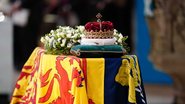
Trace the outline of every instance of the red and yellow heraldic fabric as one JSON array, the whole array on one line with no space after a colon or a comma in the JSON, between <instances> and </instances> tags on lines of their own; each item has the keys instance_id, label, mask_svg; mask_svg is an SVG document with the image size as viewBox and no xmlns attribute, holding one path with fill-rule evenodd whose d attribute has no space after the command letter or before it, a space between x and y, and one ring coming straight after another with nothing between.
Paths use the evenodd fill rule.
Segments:
<instances>
[{"instance_id":1,"label":"red and yellow heraldic fabric","mask_svg":"<svg viewBox=\"0 0 185 104\"><path fill-rule=\"evenodd\" d=\"M111 104L110 97L105 95L105 90L107 95L118 95L114 91L116 89L112 89L105 87L109 82L108 75L106 78L105 75L106 63L108 64L112 61L107 61L103 58L78 58L74 56L52 55L44 54L44 49L36 48L31 55L23 67L19 77L15 86L11 101L11 104L103 104L106 102ZM115 73L117 73L113 77L113 82L111 86L119 83L118 87L119 86L127 86L123 89L127 90L126 100L127 98L128 103L137 103L137 99L140 99L144 104L146 100L139 97L135 98L142 93L138 93L138 92L142 90L134 90L140 87L139 81L141 81L141 77L135 74L138 74L133 72L138 71L139 67L136 71L132 70L131 66L128 66L126 61L121 60L121 64L125 64L119 68ZM115 67L110 65L109 70L111 67ZM127 75L120 74L122 73L127 74ZM134 68L138 67L137 64ZM127 72L125 69L127 66ZM108 82L107 84L105 80ZM108 91L112 90L112 92Z\"/></svg>"}]
</instances>

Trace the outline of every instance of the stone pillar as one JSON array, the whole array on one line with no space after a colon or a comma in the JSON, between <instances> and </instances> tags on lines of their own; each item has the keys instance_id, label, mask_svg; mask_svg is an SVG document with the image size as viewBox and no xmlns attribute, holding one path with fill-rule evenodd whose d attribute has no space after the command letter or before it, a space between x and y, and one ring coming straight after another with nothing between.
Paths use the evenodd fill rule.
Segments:
<instances>
[{"instance_id":1,"label":"stone pillar","mask_svg":"<svg viewBox=\"0 0 185 104\"><path fill-rule=\"evenodd\" d=\"M150 57L151 61L155 64L156 67L170 75L173 79L174 90L176 97L175 103L180 104L185 104L185 1L181 0L154 0L155 9L154 10L154 15L151 17L146 17L147 22L149 27L152 45L150 51Z\"/></svg>"}]
</instances>

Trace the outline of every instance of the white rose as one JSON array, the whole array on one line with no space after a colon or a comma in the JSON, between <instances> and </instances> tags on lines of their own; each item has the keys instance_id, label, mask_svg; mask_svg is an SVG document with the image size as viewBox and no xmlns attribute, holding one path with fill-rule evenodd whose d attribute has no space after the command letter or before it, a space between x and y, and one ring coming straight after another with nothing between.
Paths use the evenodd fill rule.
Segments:
<instances>
[{"instance_id":1,"label":"white rose","mask_svg":"<svg viewBox=\"0 0 185 104\"><path fill-rule=\"evenodd\" d=\"M119 32L115 29L113 30L115 34L116 33Z\"/></svg>"},{"instance_id":2,"label":"white rose","mask_svg":"<svg viewBox=\"0 0 185 104\"><path fill-rule=\"evenodd\" d=\"M119 43L122 43L123 36L122 38L121 36L118 40Z\"/></svg>"},{"instance_id":3,"label":"white rose","mask_svg":"<svg viewBox=\"0 0 185 104\"><path fill-rule=\"evenodd\" d=\"M51 30L50 33L54 33L54 30Z\"/></svg>"},{"instance_id":4,"label":"white rose","mask_svg":"<svg viewBox=\"0 0 185 104\"><path fill-rule=\"evenodd\" d=\"M61 27L63 26L59 26L59 29L63 28Z\"/></svg>"},{"instance_id":5,"label":"white rose","mask_svg":"<svg viewBox=\"0 0 185 104\"><path fill-rule=\"evenodd\" d=\"M50 39L49 36L46 36L45 39L48 40Z\"/></svg>"},{"instance_id":6,"label":"white rose","mask_svg":"<svg viewBox=\"0 0 185 104\"><path fill-rule=\"evenodd\" d=\"M56 40L53 40L53 47L56 48Z\"/></svg>"},{"instance_id":7,"label":"white rose","mask_svg":"<svg viewBox=\"0 0 185 104\"><path fill-rule=\"evenodd\" d=\"M70 30L70 27L68 26L63 28L65 28L65 30Z\"/></svg>"},{"instance_id":8,"label":"white rose","mask_svg":"<svg viewBox=\"0 0 185 104\"><path fill-rule=\"evenodd\" d=\"M53 33L51 33L51 36L55 36L55 34Z\"/></svg>"},{"instance_id":9,"label":"white rose","mask_svg":"<svg viewBox=\"0 0 185 104\"><path fill-rule=\"evenodd\" d=\"M71 37L71 33L68 33L67 36L67 38L70 38Z\"/></svg>"},{"instance_id":10,"label":"white rose","mask_svg":"<svg viewBox=\"0 0 185 104\"><path fill-rule=\"evenodd\" d=\"M63 42L59 45L62 47L64 47L66 42L66 38L65 38L61 41Z\"/></svg>"},{"instance_id":11,"label":"white rose","mask_svg":"<svg viewBox=\"0 0 185 104\"><path fill-rule=\"evenodd\" d=\"M70 44L69 42L67 45L68 48L71 48L72 46L71 42Z\"/></svg>"},{"instance_id":12,"label":"white rose","mask_svg":"<svg viewBox=\"0 0 185 104\"><path fill-rule=\"evenodd\" d=\"M49 39L49 47L52 47L53 45L54 38L53 37Z\"/></svg>"},{"instance_id":13,"label":"white rose","mask_svg":"<svg viewBox=\"0 0 185 104\"><path fill-rule=\"evenodd\" d=\"M77 29L79 29L81 32L84 31L85 27L84 29L84 26L78 26Z\"/></svg>"},{"instance_id":14,"label":"white rose","mask_svg":"<svg viewBox=\"0 0 185 104\"><path fill-rule=\"evenodd\" d=\"M67 36L63 33L60 33L60 35L63 39L64 38Z\"/></svg>"},{"instance_id":15,"label":"white rose","mask_svg":"<svg viewBox=\"0 0 185 104\"><path fill-rule=\"evenodd\" d=\"M58 29L56 30L58 34L61 30L59 29Z\"/></svg>"},{"instance_id":16,"label":"white rose","mask_svg":"<svg viewBox=\"0 0 185 104\"><path fill-rule=\"evenodd\" d=\"M61 38L58 38L57 41L60 42Z\"/></svg>"},{"instance_id":17,"label":"white rose","mask_svg":"<svg viewBox=\"0 0 185 104\"><path fill-rule=\"evenodd\" d=\"M60 32L57 32L56 36L57 34L58 38L60 36Z\"/></svg>"},{"instance_id":18,"label":"white rose","mask_svg":"<svg viewBox=\"0 0 185 104\"><path fill-rule=\"evenodd\" d=\"M41 42L44 43L45 43L45 38L43 37L41 37Z\"/></svg>"},{"instance_id":19,"label":"white rose","mask_svg":"<svg viewBox=\"0 0 185 104\"><path fill-rule=\"evenodd\" d=\"M80 38L79 40L76 41L79 42L80 44L81 40Z\"/></svg>"},{"instance_id":20,"label":"white rose","mask_svg":"<svg viewBox=\"0 0 185 104\"><path fill-rule=\"evenodd\" d=\"M119 33L118 37L119 35L119 37L123 37L121 33Z\"/></svg>"}]
</instances>

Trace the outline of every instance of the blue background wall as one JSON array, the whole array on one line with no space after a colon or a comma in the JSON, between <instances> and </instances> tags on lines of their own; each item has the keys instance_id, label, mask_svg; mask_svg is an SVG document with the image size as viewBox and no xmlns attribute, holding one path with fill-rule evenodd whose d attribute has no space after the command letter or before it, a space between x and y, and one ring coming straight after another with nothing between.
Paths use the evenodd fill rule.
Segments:
<instances>
[{"instance_id":1,"label":"blue background wall","mask_svg":"<svg viewBox=\"0 0 185 104\"><path fill-rule=\"evenodd\" d=\"M159 70L155 69L153 65L149 60L148 57L150 49L150 38L149 33L145 19L144 14L144 0L137 0L135 1L136 9L136 29L135 34L136 32L135 41L136 41L135 45L136 49L136 53L138 57L140 64L140 66L144 83L164 84L171 84L172 82L171 78L166 74L162 72L159 72Z\"/></svg>"}]
</instances>

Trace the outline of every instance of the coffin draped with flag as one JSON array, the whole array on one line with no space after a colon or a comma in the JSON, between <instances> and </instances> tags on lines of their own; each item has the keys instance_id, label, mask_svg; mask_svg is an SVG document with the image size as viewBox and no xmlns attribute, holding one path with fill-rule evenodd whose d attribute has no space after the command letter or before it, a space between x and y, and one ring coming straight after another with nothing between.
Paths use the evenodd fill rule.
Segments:
<instances>
[{"instance_id":1,"label":"coffin draped with flag","mask_svg":"<svg viewBox=\"0 0 185 104\"><path fill-rule=\"evenodd\" d=\"M57 104L147 104L141 75L137 58L135 55L126 55L121 58L79 58L74 56L54 55L44 54L45 50L40 48L36 48L31 55L23 67L14 89L11 101L11 104Z\"/></svg>"}]
</instances>

